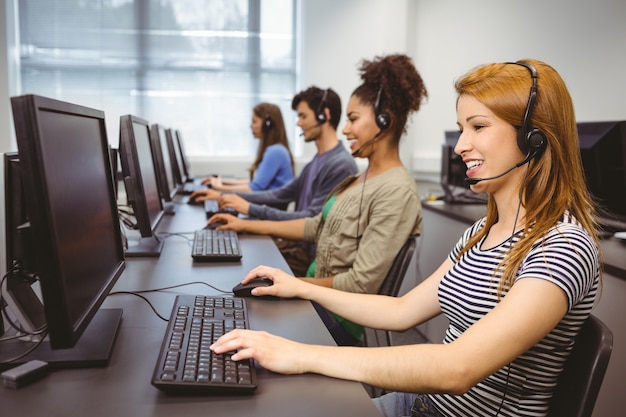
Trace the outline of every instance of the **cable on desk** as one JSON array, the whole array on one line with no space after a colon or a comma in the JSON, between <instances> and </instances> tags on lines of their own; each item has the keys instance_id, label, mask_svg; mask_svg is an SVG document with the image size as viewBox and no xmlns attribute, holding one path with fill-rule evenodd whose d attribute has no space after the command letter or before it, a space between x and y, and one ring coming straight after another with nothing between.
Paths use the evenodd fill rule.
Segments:
<instances>
[{"instance_id":1,"label":"cable on desk","mask_svg":"<svg viewBox=\"0 0 626 417\"><path fill-rule=\"evenodd\" d=\"M5 360L0 363L5 364L9 364L26 356L36 349L44 340L47 335L47 326L44 327L34 332L28 332L12 321L7 312L5 307L2 307L0 317L0 321L3 315L9 325L18 332L18 334L0 339L0 342L5 342L21 338L27 335L32 336L34 335L41 336L37 342L33 343L33 345L20 354L12 358ZM2 290L4 283L10 275L19 271L19 264L14 264L11 270L5 273L0 281L0 302L4 301Z\"/></svg>"},{"instance_id":2,"label":"cable on desk","mask_svg":"<svg viewBox=\"0 0 626 417\"><path fill-rule=\"evenodd\" d=\"M115 291L108 294L110 295L120 295L124 294L133 295L138 297L146 301L155 314L163 321L168 322L169 320L160 314L158 312L151 302L145 297L139 294L145 293L158 292L178 288L190 285L196 285L198 284L207 286L219 292L226 294L232 293L232 291L226 291L201 281L195 281L193 282L183 283L169 286L151 289L144 290L128 291Z\"/></svg>"},{"instance_id":3,"label":"cable on desk","mask_svg":"<svg viewBox=\"0 0 626 417\"><path fill-rule=\"evenodd\" d=\"M155 308L151 302L145 297L141 295L136 292L128 291L116 291L114 292L109 293L109 296L114 295L121 295L125 294L132 295L136 296L144 300L150 307L157 317L166 322L170 321L159 313Z\"/></svg>"},{"instance_id":4,"label":"cable on desk","mask_svg":"<svg viewBox=\"0 0 626 417\"><path fill-rule=\"evenodd\" d=\"M39 347L44 340L47 335L46 331L41 338L25 351L22 353L14 357L4 361L0 362L0 364L9 364L18 360L26 356L32 352L38 347Z\"/></svg>"},{"instance_id":5,"label":"cable on desk","mask_svg":"<svg viewBox=\"0 0 626 417\"><path fill-rule=\"evenodd\" d=\"M196 232L195 231L191 231L189 232L165 232L159 233L158 232L157 237L162 238L168 238L174 236L179 237L185 239L189 244L193 243L193 237L189 237L185 235L192 235Z\"/></svg>"},{"instance_id":6,"label":"cable on desk","mask_svg":"<svg viewBox=\"0 0 626 417\"><path fill-rule=\"evenodd\" d=\"M0 315L1 320L3 315L8 325L20 334L15 337L9 337L4 339L0 339L0 342L26 336L38 336L47 333L47 324L33 332L28 331L21 327L17 322L12 321L6 310L7 305L6 304L3 293L4 284L10 275L18 273L21 269L21 265L18 263L14 263L11 269L4 274L0 281L0 304L1 308ZM35 280L38 280L38 277L34 276Z\"/></svg>"}]
</instances>

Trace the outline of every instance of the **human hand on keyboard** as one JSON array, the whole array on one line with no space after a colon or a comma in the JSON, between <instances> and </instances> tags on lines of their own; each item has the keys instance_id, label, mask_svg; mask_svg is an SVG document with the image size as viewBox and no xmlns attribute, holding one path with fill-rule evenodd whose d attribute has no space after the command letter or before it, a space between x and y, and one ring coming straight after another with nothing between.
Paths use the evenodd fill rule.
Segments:
<instances>
[{"instance_id":1,"label":"human hand on keyboard","mask_svg":"<svg viewBox=\"0 0 626 417\"><path fill-rule=\"evenodd\" d=\"M221 209L233 209L237 212L247 215L249 212L250 203L241 197L235 194L222 194L219 200L219 205Z\"/></svg>"},{"instance_id":2,"label":"human hand on keyboard","mask_svg":"<svg viewBox=\"0 0 626 417\"><path fill-rule=\"evenodd\" d=\"M254 359L263 367L274 372L286 374L298 374L309 372L307 362L313 354L308 355L305 351L314 349L317 347L296 342L264 332L236 329L222 336L209 347L212 351L218 354L229 352L236 352L230 358L235 361L247 359Z\"/></svg>"},{"instance_id":3,"label":"human hand on keyboard","mask_svg":"<svg viewBox=\"0 0 626 417\"><path fill-rule=\"evenodd\" d=\"M190 201L198 202L206 200L215 200L219 198L219 192L214 190L208 189L204 189L206 190L202 190L194 191L189 197Z\"/></svg>"}]
</instances>

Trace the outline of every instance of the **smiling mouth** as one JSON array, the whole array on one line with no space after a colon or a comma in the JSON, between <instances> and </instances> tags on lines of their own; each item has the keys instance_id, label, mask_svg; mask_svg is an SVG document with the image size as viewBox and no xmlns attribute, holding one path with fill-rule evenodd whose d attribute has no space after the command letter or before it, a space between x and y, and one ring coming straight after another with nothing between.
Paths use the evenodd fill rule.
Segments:
<instances>
[{"instance_id":1,"label":"smiling mouth","mask_svg":"<svg viewBox=\"0 0 626 417\"><path fill-rule=\"evenodd\" d=\"M466 167L469 169L467 170L475 168L483 164L483 161L479 160L472 160L466 162Z\"/></svg>"}]
</instances>

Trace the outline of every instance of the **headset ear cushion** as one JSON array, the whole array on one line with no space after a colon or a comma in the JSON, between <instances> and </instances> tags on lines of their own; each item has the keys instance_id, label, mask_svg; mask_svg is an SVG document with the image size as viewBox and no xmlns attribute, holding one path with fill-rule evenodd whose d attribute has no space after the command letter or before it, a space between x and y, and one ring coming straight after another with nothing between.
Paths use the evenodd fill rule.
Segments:
<instances>
[{"instance_id":1,"label":"headset ear cushion","mask_svg":"<svg viewBox=\"0 0 626 417\"><path fill-rule=\"evenodd\" d=\"M545 136L544 132L537 128L533 128L527 135L527 144L531 151L541 151L545 146L547 142L546 136Z\"/></svg>"},{"instance_id":2,"label":"headset ear cushion","mask_svg":"<svg viewBox=\"0 0 626 417\"><path fill-rule=\"evenodd\" d=\"M327 118L325 112L323 110L316 114L317 122L321 124L322 124L326 122Z\"/></svg>"},{"instance_id":3,"label":"headset ear cushion","mask_svg":"<svg viewBox=\"0 0 626 417\"><path fill-rule=\"evenodd\" d=\"M390 124L390 118L388 114L383 112L383 113L378 114L375 119L376 123L379 128L379 129L384 130L388 128Z\"/></svg>"},{"instance_id":4,"label":"headset ear cushion","mask_svg":"<svg viewBox=\"0 0 626 417\"><path fill-rule=\"evenodd\" d=\"M263 131L266 132L272 128L273 124L273 122L270 116L268 115L264 117L263 124Z\"/></svg>"},{"instance_id":5,"label":"headset ear cushion","mask_svg":"<svg viewBox=\"0 0 626 417\"><path fill-rule=\"evenodd\" d=\"M524 133L523 129L520 129L518 136L518 146L522 153L527 154L530 152L532 152L536 154L542 151L545 147L547 143L547 139L544 132L537 128L532 128L528 133Z\"/></svg>"}]
</instances>

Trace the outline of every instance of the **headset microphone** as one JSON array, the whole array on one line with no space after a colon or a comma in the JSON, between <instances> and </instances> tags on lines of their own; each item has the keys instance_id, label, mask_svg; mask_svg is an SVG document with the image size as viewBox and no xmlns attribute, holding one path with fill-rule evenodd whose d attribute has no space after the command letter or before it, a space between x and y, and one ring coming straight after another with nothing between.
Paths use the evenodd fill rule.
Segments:
<instances>
[{"instance_id":1,"label":"headset microphone","mask_svg":"<svg viewBox=\"0 0 626 417\"><path fill-rule=\"evenodd\" d=\"M302 137L304 136L306 132L314 128L322 125L324 123L319 121L315 124L313 125L305 128L301 128L301 132L299 136Z\"/></svg>"},{"instance_id":2,"label":"headset microphone","mask_svg":"<svg viewBox=\"0 0 626 417\"><path fill-rule=\"evenodd\" d=\"M530 160L537 153L530 151L524 159L505 171L498 175L492 177L476 178L472 178L466 177L464 180L467 185L474 185L480 182L490 180L497 179L507 174L517 168L529 162Z\"/></svg>"},{"instance_id":3,"label":"headset microphone","mask_svg":"<svg viewBox=\"0 0 626 417\"><path fill-rule=\"evenodd\" d=\"M355 150L352 152L352 156L358 156L363 149L367 146L373 145L373 144L378 137L383 133L383 130L381 129L373 137L364 143Z\"/></svg>"}]
</instances>

